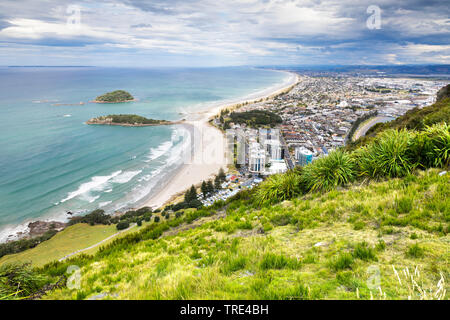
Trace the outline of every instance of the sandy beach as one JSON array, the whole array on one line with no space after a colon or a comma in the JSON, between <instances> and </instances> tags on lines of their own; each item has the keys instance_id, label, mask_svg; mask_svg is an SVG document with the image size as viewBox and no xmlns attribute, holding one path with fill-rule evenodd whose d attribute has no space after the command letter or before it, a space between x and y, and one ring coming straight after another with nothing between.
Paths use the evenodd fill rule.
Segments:
<instances>
[{"instance_id":1,"label":"sandy beach","mask_svg":"<svg viewBox=\"0 0 450 320\"><path fill-rule=\"evenodd\" d=\"M223 109L232 109L238 105L246 102L251 103L264 99L268 99L281 93L285 92L294 86L299 80L298 74L290 73L290 78L281 84L238 100L211 107L206 110L190 114L184 125L191 126L195 136L193 148L193 154L190 163L184 163L179 170L170 180L165 187L146 201L142 206L148 206L154 209L158 208L182 194L187 189L192 185L198 185L204 180L212 178L222 168L227 171L227 161L226 152L225 135L218 129L208 122Z\"/></svg>"}]
</instances>

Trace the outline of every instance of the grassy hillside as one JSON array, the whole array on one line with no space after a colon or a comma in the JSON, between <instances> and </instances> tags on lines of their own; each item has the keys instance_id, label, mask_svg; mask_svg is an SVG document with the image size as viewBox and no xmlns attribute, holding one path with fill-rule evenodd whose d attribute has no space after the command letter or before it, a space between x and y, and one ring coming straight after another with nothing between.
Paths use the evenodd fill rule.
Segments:
<instances>
[{"instance_id":1,"label":"grassy hillside","mask_svg":"<svg viewBox=\"0 0 450 320\"><path fill-rule=\"evenodd\" d=\"M182 224L171 229L167 226L161 237L141 241L132 245L115 246L99 254L46 268L47 273L54 274L72 264L81 265L81 290L58 289L45 297L51 299L81 299L105 293L111 298L132 299L358 299L379 298L378 279L382 298L395 299L419 298L419 291L403 272L416 273L413 277L421 288L436 291L441 276L448 280L450 275L450 258L448 229L450 218L450 190L449 175L438 176L438 170L433 169L399 179L363 184L355 184L349 189L334 190L323 194L313 193L274 205L256 206L252 200L234 199L225 207L211 210L201 209L198 215L209 215L195 221L194 225Z\"/></svg>"}]
</instances>

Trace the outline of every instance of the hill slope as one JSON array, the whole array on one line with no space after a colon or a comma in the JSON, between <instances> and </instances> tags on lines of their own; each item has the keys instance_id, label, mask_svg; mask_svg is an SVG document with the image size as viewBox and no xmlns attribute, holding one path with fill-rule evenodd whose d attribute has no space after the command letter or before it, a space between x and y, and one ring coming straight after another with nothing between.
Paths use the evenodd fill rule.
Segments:
<instances>
[{"instance_id":1,"label":"hill slope","mask_svg":"<svg viewBox=\"0 0 450 320\"><path fill-rule=\"evenodd\" d=\"M354 186L347 190L336 190L323 194L311 194L275 205L258 208L249 200L236 199L223 208L199 210L198 216L209 215L198 220L193 225L185 224L170 229L167 225L161 239L156 233L153 238L133 244L116 246L96 256L47 267L46 272L51 274L73 264L81 265L81 290L58 289L46 297L53 299L80 299L97 296L124 299L324 299L369 299L371 294L379 299L378 284L386 298L397 299L418 298L418 292L411 289L411 282L403 273L406 267L413 274L417 265L420 275L414 277L421 287L435 289L442 274L447 280L450 275L450 259L448 227L450 219L450 190L449 175L439 175L436 169L399 179ZM400 281L394 273L399 272Z\"/></svg>"}]
</instances>

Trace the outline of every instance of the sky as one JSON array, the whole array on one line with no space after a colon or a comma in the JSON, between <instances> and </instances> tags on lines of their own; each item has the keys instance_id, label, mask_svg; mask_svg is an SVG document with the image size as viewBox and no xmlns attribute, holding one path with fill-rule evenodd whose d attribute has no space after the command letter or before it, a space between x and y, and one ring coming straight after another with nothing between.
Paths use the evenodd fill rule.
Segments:
<instances>
[{"instance_id":1,"label":"sky","mask_svg":"<svg viewBox=\"0 0 450 320\"><path fill-rule=\"evenodd\" d=\"M0 0L0 65L71 65L169 67L187 66L196 67L254 65L374 65L407 64L450 64L450 6L448 1L426 0L258 0L110 0L106 1L26 0Z\"/></svg>"}]
</instances>

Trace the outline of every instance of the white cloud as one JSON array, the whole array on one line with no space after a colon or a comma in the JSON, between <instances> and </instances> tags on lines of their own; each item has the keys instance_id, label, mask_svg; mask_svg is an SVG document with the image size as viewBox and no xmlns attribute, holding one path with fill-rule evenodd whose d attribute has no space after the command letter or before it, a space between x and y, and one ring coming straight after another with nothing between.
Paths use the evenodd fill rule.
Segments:
<instances>
[{"instance_id":1,"label":"white cloud","mask_svg":"<svg viewBox=\"0 0 450 320\"><path fill-rule=\"evenodd\" d=\"M70 41L81 47L76 50L93 56L109 54L114 57L113 50L123 50L130 54L131 49L143 56L164 53L202 57L209 56L238 63L251 63L255 61L277 63L293 62L320 63L349 59L350 63L379 60L388 63L412 62L415 58L430 62L435 57L439 63L448 59L449 28L448 7L424 6L423 10L391 0L380 0L379 4L382 8L382 29L373 33L366 28L365 21L367 17L366 7L373 2L368 0L356 3L348 0L303 1L297 0L236 0L220 1L212 0L186 1L174 0L170 1L154 0L150 1L114 0L97 2L85 0L77 3L81 8L81 24L79 28L72 28L66 25L68 2L47 1L38 5L33 1L25 0L21 6L15 1L9 5L0 4L3 19L8 25L0 30L0 40L25 49L28 42L31 55L37 46L51 45L56 48L61 40L61 47L67 46Z\"/></svg>"}]
</instances>

